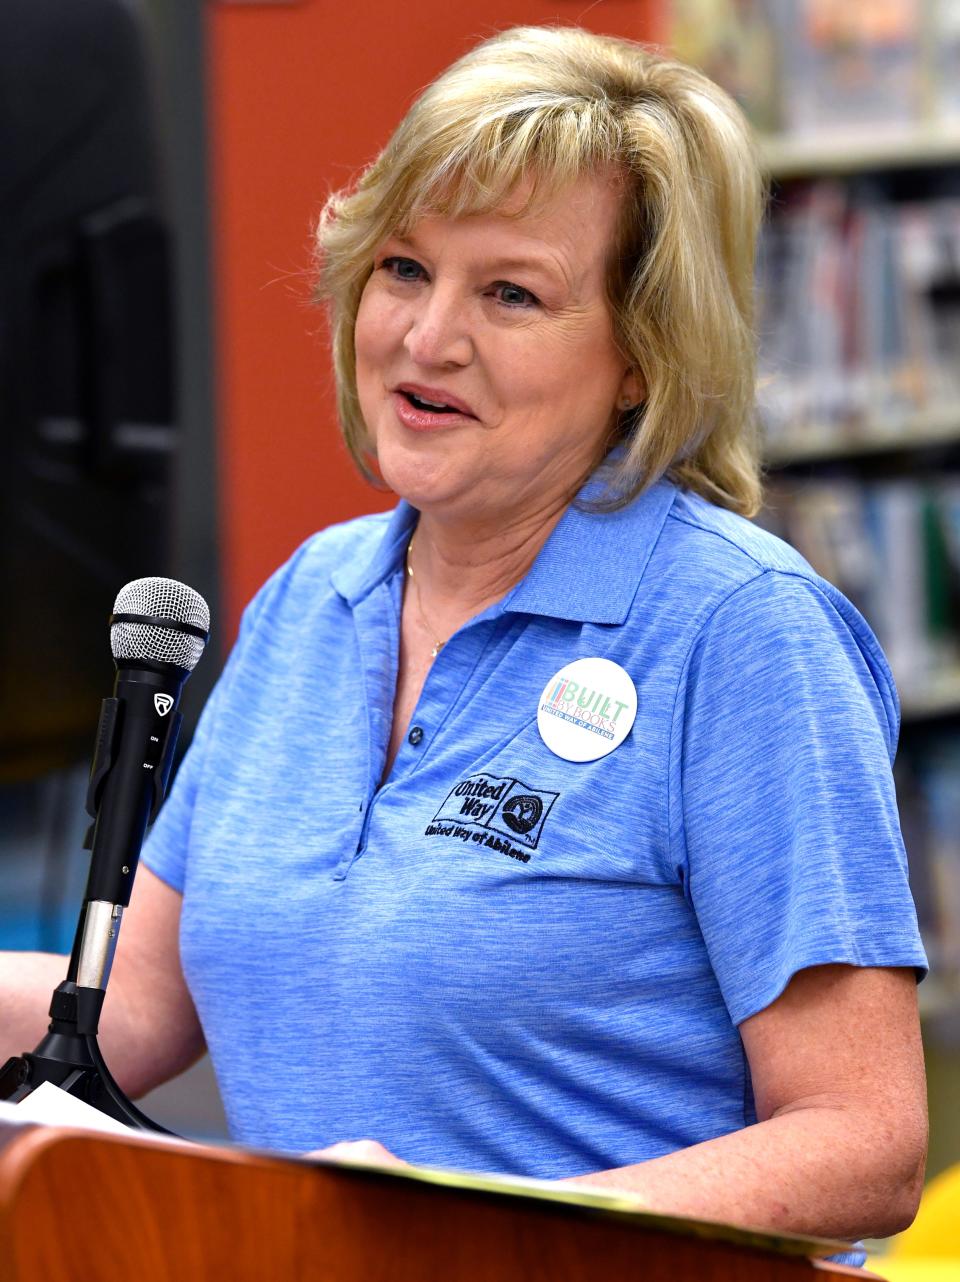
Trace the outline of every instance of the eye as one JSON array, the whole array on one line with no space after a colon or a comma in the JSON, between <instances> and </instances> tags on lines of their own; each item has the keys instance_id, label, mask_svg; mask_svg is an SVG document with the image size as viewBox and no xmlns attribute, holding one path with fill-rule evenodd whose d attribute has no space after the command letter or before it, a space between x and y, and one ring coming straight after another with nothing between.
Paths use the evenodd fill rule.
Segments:
<instances>
[{"instance_id":1,"label":"eye","mask_svg":"<svg viewBox=\"0 0 960 1282\"><path fill-rule=\"evenodd\" d=\"M424 270L421 265L412 259L398 256L391 256L384 259L381 264L381 268L396 279L404 281L413 281L421 279L425 274Z\"/></svg>"},{"instance_id":2,"label":"eye","mask_svg":"<svg viewBox=\"0 0 960 1282\"><path fill-rule=\"evenodd\" d=\"M502 304L512 308L524 308L536 306L540 303L537 298L530 290L510 282L498 281L493 284L492 290Z\"/></svg>"}]
</instances>

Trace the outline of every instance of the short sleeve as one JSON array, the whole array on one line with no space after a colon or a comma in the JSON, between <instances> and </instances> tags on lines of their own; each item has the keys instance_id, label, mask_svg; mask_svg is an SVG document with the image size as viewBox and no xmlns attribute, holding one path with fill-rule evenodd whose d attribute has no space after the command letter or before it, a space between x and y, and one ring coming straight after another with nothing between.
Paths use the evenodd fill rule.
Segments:
<instances>
[{"instance_id":1,"label":"short sleeve","mask_svg":"<svg viewBox=\"0 0 960 1282\"><path fill-rule=\"evenodd\" d=\"M825 963L914 968L923 974L926 963L909 886L891 769L896 730L896 700L892 680L874 636L849 603L799 575L765 570L729 596L705 623L691 648L678 694L671 765L671 834L678 850L678 863L730 1016L737 1025L774 1001L799 969Z\"/></svg>"},{"instance_id":2,"label":"short sleeve","mask_svg":"<svg viewBox=\"0 0 960 1282\"><path fill-rule=\"evenodd\" d=\"M193 740L182 761L168 796L148 836L143 850L142 863L181 895L184 891L192 820L202 781L208 744L215 738L223 710L228 705L233 676L253 642L257 621L271 598L281 586L292 562L288 562L266 582L244 611L237 640L201 714Z\"/></svg>"}]
</instances>

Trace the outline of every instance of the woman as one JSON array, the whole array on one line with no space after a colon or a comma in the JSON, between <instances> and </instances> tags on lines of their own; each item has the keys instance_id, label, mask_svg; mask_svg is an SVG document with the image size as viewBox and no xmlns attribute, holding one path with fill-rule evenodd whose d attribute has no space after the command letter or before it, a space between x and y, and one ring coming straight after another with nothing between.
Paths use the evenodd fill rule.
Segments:
<instances>
[{"instance_id":1,"label":"woman","mask_svg":"<svg viewBox=\"0 0 960 1282\"><path fill-rule=\"evenodd\" d=\"M320 226L321 293L331 304L342 423L354 456L402 497L396 512L352 522L313 537L259 594L151 841L113 974L103 1037L123 1084L140 1091L210 1047L234 1135L243 1142L616 1185L667 1211L847 1237L891 1233L913 1218L922 1175L926 1127L914 977L925 965L909 895L890 775L899 712L889 671L864 620L792 550L744 521L760 503L753 424L752 260L762 198L754 149L737 108L703 76L625 42L572 30L516 29L478 46L426 91L354 191L331 199ZM168 1035L146 1055L135 998L159 967Z\"/></svg>"}]
</instances>

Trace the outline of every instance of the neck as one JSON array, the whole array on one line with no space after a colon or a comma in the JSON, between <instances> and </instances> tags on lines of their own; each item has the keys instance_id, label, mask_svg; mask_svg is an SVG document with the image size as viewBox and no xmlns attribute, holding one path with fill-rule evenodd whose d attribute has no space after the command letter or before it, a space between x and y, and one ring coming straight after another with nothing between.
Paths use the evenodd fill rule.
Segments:
<instances>
[{"instance_id":1,"label":"neck","mask_svg":"<svg viewBox=\"0 0 960 1282\"><path fill-rule=\"evenodd\" d=\"M485 521L446 521L428 512L421 512L410 556L410 566L417 580L422 600L431 620L444 639L465 621L500 598L524 577L569 504L569 499L565 496L534 508L526 507L522 516L501 523Z\"/></svg>"}]
</instances>

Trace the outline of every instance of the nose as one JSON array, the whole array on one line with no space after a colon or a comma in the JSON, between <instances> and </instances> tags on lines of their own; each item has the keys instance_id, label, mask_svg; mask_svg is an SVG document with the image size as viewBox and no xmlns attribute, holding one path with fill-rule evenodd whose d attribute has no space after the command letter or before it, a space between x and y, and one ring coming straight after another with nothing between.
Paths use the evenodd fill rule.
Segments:
<instances>
[{"instance_id":1,"label":"nose","mask_svg":"<svg viewBox=\"0 0 960 1282\"><path fill-rule=\"evenodd\" d=\"M421 293L416 304L403 343L412 361L422 367L466 366L473 358L474 350L469 328L466 303L457 290L436 284Z\"/></svg>"}]
</instances>

